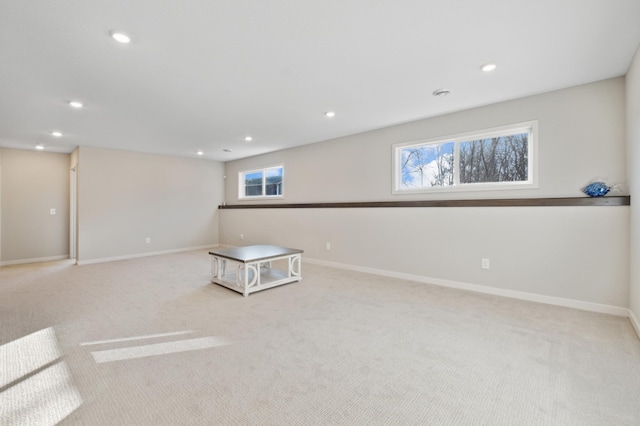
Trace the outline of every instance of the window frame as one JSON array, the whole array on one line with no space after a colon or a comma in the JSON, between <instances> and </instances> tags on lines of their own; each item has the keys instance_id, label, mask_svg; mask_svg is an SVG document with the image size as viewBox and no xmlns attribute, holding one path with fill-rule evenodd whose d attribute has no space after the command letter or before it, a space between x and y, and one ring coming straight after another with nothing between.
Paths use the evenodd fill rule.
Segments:
<instances>
[{"instance_id":1,"label":"window frame","mask_svg":"<svg viewBox=\"0 0 640 426\"><path fill-rule=\"evenodd\" d=\"M243 200L270 199L279 199L284 198L285 178L285 169L284 164L277 164L279 165L268 166L268 167L239 171L238 174L238 200L242 201ZM267 170L280 169L282 170L282 180L280 194L272 195L266 195L267 177ZM245 175L260 172L262 173L262 195L252 195L246 196Z\"/></svg>"},{"instance_id":2,"label":"window frame","mask_svg":"<svg viewBox=\"0 0 640 426\"><path fill-rule=\"evenodd\" d=\"M537 158L538 120L532 120L508 125L420 140L392 144L392 195L407 194L449 192L465 192L538 188L538 163ZM527 150L527 157L528 179L524 181L490 182L460 183L459 151L460 143L519 133L528 133ZM453 155L454 159L454 185L410 188L402 188L402 150L409 147L450 143L454 143Z\"/></svg>"}]
</instances>

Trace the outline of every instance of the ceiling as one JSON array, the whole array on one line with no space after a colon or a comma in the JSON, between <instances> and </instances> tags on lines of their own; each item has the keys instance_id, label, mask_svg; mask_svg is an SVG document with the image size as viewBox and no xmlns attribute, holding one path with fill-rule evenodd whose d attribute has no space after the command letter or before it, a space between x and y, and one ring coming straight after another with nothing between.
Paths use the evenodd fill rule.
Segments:
<instances>
[{"instance_id":1,"label":"ceiling","mask_svg":"<svg viewBox=\"0 0 640 426\"><path fill-rule=\"evenodd\" d=\"M640 0L339 0L182 0L0 0L0 147L32 149L39 143L52 152L70 152L78 145L194 157L199 149L207 159L227 161L548 91L624 75L640 42ZM125 31L131 38L130 44L119 44L109 36L112 30ZM494 61L498 68L490 73L481 72L480 65ZM440 88L450 89L450 96L436 97L431 93ZM74 99L85 104L77 110L67 104ZM325 116L327 110L337 113L332 119ZM63 133L62 137L52 137L54 129Z\"/></svg>"}]
</instances>

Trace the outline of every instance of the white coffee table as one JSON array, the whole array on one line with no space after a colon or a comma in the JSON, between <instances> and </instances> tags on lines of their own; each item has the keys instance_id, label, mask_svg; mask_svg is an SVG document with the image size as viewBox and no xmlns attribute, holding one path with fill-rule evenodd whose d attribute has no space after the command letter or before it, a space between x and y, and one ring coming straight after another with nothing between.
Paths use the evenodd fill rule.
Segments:
<instances>
[{"instance_id":1,"label":"white coffee table","mask_svg":"<svg viewBox=\"0 0 640 426\"><path fill-rule=\"evenodd\" d=\"M252 245L241 247L215 250L208 252L211 256L211 281L247 296L254 292L301 280L301 257L303 250L270 245ZM287 266L286 270L272 268L272 262L285 259ZM232 263L235 267L227 271L227 262Z\"/></svg>"}]
</instances>

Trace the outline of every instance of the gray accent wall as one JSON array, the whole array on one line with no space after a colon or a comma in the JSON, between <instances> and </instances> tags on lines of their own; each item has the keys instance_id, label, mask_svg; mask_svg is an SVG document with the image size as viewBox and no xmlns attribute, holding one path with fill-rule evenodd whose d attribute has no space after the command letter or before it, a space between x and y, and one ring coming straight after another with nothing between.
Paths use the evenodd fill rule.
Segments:
<instances>
[{"instance_id":1,"label":"gray accent wall","mask_svg":"<svg viewBox=\"0 0 640 426\"><path fill-rule=\"evenodd\" d=\"M617 78L418 121L361 134L226 163L226 204L245 203L237 199L239 171L285 164L284 199L270 202L295 203L345 201L387 201L398 200L550 197L583 196L580 189L595 177L623 185L625 195L627 186L625 127L625 78ZM304 249L306 258L325 263L410 277L448 285L473 286L523 294L540 295L626 309L629 304L629 206L613 207L546 207L279 209L221 210L220 242L229 245L260 243L278 244ZM538 187L523 190L397 195L392 194L392 144L490 128L538 119ZM490 270L481 269L481 258L490 258ZM424 102L442 101L434 98Z\"/></svg>"}]
</instances>

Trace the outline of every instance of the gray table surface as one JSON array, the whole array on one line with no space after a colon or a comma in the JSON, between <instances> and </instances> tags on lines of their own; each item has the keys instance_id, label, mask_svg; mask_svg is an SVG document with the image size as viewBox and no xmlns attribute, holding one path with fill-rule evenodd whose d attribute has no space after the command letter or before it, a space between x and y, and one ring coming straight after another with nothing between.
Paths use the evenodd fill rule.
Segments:
<instances>
[{"instance_id":1,"label":"gray table surface","mask_svg":"<svg viewBox=\"0 0 640 426\"><path fill-rule=\"evenodd\" d=\"M281 256L286 256L303 253L303 250L277 246L273 245L253 245L249 246L239 247L233 248L212 250L208 254L242 263L254 262L258 261Z\"/></svg>"}]
</instances>

